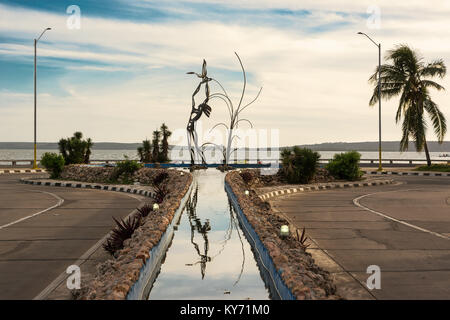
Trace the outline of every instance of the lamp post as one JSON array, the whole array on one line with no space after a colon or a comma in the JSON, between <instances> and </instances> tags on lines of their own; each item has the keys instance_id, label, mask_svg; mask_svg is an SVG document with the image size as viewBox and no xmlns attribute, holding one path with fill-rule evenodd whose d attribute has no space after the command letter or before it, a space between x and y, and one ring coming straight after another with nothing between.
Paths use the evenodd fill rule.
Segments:
<instances>
[{"instance_id":1,"label":"lamp post","mask_svg":"<svg viewBox=\"0 0 450 320\"><path fill-rule=\"evenodd\" d=\"M37 65L37 44L40 39L44 33L48 30L51 30L51 28L46 28L37 39L34 39L34 160L33 169L37 169L37 143L36 126L37 122L36 121L36 113L37 97L36 93L37 93L36 85Z\"/></svg>"},{"instance_id":2,"label":"lamp post","mask_svg":"<svg viewBox=\"0 0 450 320\"><path fill-rule=\"evenodd\" d=\"M363 35L364 35L373 43L378 47L379 58L378 77L378 90L379 110L379 149L378 147L379 155L379 166L378 170L382 172L382 158L381 137L381 43L378 44L373 40L366 34L362 32L358 32L358 34Z\"/></svg>"}]
</instances>

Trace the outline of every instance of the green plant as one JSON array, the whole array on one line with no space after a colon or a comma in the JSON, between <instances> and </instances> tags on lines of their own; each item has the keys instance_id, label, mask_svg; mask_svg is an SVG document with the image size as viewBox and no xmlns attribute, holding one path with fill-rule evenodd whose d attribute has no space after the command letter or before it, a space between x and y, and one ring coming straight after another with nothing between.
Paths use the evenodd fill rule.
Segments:
<instances>
[{"instance_id":1,"label":"green plant","mask_svg":"<svg viewBox=\"0 0 450 320\"><path fill-rule=\"evenodd\" d=\"M240 174L241 178L243 179L244 183L248 185L248 184L252 182L253 178L253 176L250 171L242 171Z\"/></svg>"},{"instance_id":2,"label":"green plant","mask_svg":"<svg viewBox=\"0 0 450 320\"><path fill-rule=\"evenodd\" d=\"M421 166L415 169L417 171L429 171L446 172L450 172L450 165L448 164L434 164L430 166Z\"/></svg>"},{"instance_id":3,"label":"green plant","mask_svg":"<svg viewBox=\"0 0 450 320\"><path fill-rule=\"evenodd\" d=\"M355 180L359 179L362 175L359 167L359 163L361 155L357 151L344 152L346 153L335 154L333 158L326 166L326 168L333 177L340 179L351 180Z\"/></svg>"},{"instance_id":4,"label":"green plant","mask_svg":"<svg viewBox=\"0 0 450 320\"><path fill-rule=\"evenodd\" d=\"M119 221L113 217L113 219L117 226L114 228L104 244L103 243L103 248L112 255L117 251L123 248L123 242L127 239L131 238L132 235L137 228L139 228L141 221L140 215L136 215L133 217L131 217L126 220L121 219Z\"/></svg>"},{"instance_id":5,"label":"green plant","mask_svg":"<svg viewBox=\"0 0 450 320\"><path fill-rule=\"evenodd\" d=\"M160 128L162 136L161 149L159 156L159 162L163 163L168 162L170 161L169 154L169 147L168 138L172 135L171 131L169 131L167 126L163 123Z\"/></svg>"},{"instance_id":6,"label":"green plant","mask_svg":"<svg viewBox=\"0 0 450 320\"><path fill-rule=\"evenodd\" d=\"M167 179L169 175L167 171L163 170L155 176L152 180L152 185L154 186L158 186L162 184Z\"/></svg>"},{"instance_id":7,"label":"green plant","mask_svg":"<svg viewBox=\"0 0 450 320\"><path fill-rule=\"evenodd\" d=\"M75 132L73 136L69 138L65 139L62 138L58 143L58 147L60 152L64 158L66 165L72 164L89 163L89 159L91 154L91 150L93 143L89 137L87 140L82 140L83 136L81 132Z\"/></svg>"},{"instance_id":8,"label":"green plant","mask_svg":"<svg viewBox=\"0 0 450 320\"><path fill-rule=\"evenodd\" d=\"M306 244L306 242L308 239L305 232L305 228L303 228L302 233L300 236L297 228L296 230L297 240L299 241L301 246L303 250L306 250L310 245L311 244Z\"/></svg>"},{"instance_id":9,"label":"green plant","mask_svg":"<svg viewBox=\"0 0 450 320\"><path fill-rule=\"evenodd\" d=\"M163 202L168 193L168 190L166 186L164 185L160 185L158 186L153 186L154 188L155 197L154 195L155 202L159 204Z\"/></svg>"},{"instance_id":10,"label":"green plant","mask_svg":"<svg viewBox=\"0 0 450 320\"><path fill-rule=\"evenodd\" d=\"M152 161L152 147L151 142L147 139L143 141L143 143L142 147L138 147L137 150L141 162L147 163L151 163Z\"/></svg>"},{"instance_id":11,"label":"green plant","mask_svg":"<svg viewBox=\"0 0 450 320\"><path fill-rule=\"evenodd\" d=\"M155 130L154 132L153 130L153 135L152 146L153 144L152 157L154 162L158 162L160 157L160 151L159 147L160 141L161 132L157 130Z\"/></svg>"},{"instance_id":12,"label":"green plant","mask_svg":"<svg viewBox=\"0 0 450 320\"><path fill-rule=\"evenodd\" d=\"M132 181L131 180L134 173L142 167L142 166L139 162L135 160L130 160L125 154L124 156L125 160L121 161L119 161L116 165L116 167L112 174L111 180L116 182L119 178L123 178L121 182L127 183L131 183Z\"/></svg>"},{"instance_id":13,"label":"green plant","mask_svg":"<svg viewBox=\"0 0 450 320\"><path fill-rule=\"evenodd\" d=\"M309 183L314 176L317 170L318 166L318 162L320 158L320 154L316 152L306 148L301 148L296 146L292 148L287 148L283 149L280 155L282 160L282 165L281 172L288 181L290 183Z\"/></svg>"},{"instance_id":14,"label":"green plant","mask_svg":"<svg viewBox=\"0 0 450 320\"><path fill-rule=\"evenodd\" d=\"M153 205L151 203L147 203L142 206L143 207L137 208L137 210L142 218L146 217L150 214L149 213L153 211Z\"/></svg>"},{"instance_id":15,"label":"green plant","mask_svg":"<svg viewBox=\"0 0 450 320\"><path fill-rule=\"evenodd\" d=\"M443 86L429 79L436 76L440 78L444 77L446 73L446 67L444 61L440 59L424 65L423 59L414 51L406 45L401 45L392 50L388 51L386 58L388 61L392 61L392 64L384 64L379 67L369 80L374 86L374 92L370 101L370 106L378 102L378 72L380 72L381 88L381 97L388 99L399 95L400 98L395 120L398 124L403 114L402 133L402 138L400 144L400 151L407 151L410 137L414 140L417 151L425 151L428 166L432 165L426 140L426 136L427 124L424 116L425 112L429 115L434 131L439 143L442 143L447 130L445 117L437 105L431 98L428 89L433 88L439 90L444 90Z\"/></svg>"},{"instance_id":16,"label":"green plant","mask_svg":"<svg viewBox=\"0 0 450 320\"><path fill-rule=\"evenodd\" d=\"M64 167L65 161L63 157L63 156L53 153L46 152L43 155L40 162L49 172L50 170L51 178L59 178L62 171Z\"/></svg>"},{"instance_id":17,"label":"green plant","mask_svg":"<svg viewBox=\"0 0 450 320\"><path fill-rule=\"evenodd\" d=\"M168 189L164 183L167 179L169 175L167 171L163 171L159 173L153 178L153 179L151 184L154 189L155 196L154 197L154 198L157 204L162 203L164 199L168 193Z\"/></svg>"}]
</instances>

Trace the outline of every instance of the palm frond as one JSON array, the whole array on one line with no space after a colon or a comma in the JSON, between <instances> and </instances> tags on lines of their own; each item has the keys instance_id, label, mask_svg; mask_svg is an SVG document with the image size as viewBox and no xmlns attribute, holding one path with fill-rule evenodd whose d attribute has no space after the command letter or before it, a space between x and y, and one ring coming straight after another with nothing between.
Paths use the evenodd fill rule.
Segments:
<instances>
[{"instance_id":1,"label":"palm frond","mask_svg":"<svg viewBox=\"0 0 450 320\"><path fill-rule=\"evenodd\" d=\"M441 143L444 141L444 137L447 131L446 120L444 115L439 109L436 103L435 103L430 99L428 99L424 101L424 109L426 110L429 115L433 125L434 131L438 139L438 142Z\"/></svg>"},{"instance_id":2,"label":"palm frond","mask_svg":"<svg viewBox=\"0 0 450 320\"><path fill-rule=\"evenodd\" d=\"M420 70L420 75L426 77L431 77L438 76L442 79L446 74L446 66L443 60L441 58L430 63L424 67Z\"/></svg>"}]
</instances>

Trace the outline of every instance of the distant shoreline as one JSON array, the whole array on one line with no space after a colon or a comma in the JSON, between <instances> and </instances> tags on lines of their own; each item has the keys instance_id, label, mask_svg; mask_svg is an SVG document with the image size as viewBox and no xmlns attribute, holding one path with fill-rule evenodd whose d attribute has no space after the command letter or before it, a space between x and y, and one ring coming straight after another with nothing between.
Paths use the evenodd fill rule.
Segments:
<instances>
[{"instance_id":1,"label":"distant shoreline","mask_svg":"<svg viewBox=\"0 0 450 320\"><path fill-rule=\"evenodd\" d=\"M301 147L306 147L316 151L348 151L352 150L363 151L378 151L378 142L352 142L348 143L344 142L331 142L329 143L310 144L304 145L298 145ZM132 143L94 142L93 150L136 150L142 143ZM27 150L33 148L33 142L0 142L0 149L18 150L23 149ZM445 141L441 146L435 141L429 141L428 145L430 152L450 152L450 141ZM387 141L382 143L382 150L386 152L399 152L399 141ZM43 150L58 150L57 142L41 142L37 144L37 148ZM413 143L410 142L409 151L414 152L416 151ZM175 146L175 148L180 148L179 146Z\"/></svg>"}]
</instances>

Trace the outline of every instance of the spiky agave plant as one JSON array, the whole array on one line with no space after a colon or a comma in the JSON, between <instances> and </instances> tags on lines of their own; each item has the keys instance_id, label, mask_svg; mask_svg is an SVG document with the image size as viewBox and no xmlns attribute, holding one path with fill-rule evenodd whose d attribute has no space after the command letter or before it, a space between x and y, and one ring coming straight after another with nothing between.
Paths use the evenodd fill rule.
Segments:
<instances>
[{"instance_id":1,"label":"spiky agave plant","mask_svg":"<svg viewBox=\"0 0 450 320\"><path fill-rule=\"evenodd\" d=\"M214 94L210 95L210 100L215 99L219 99L223 101L227 106L229 113L230 120L228 125L222 122L218 123L212 127L210 131L214 130L216 127L221 125L225 127L228 133L227 144L225 152L225 164L229 165L229 162L232 151L231 144L232 146L232 140L237 137L234 133L234 131L238 126L239 123L243 121L248 123L253 129L253 125L250 120L243 118L239 118L241 113L249 106L255 102L258 98L262 90L262 86L254 99L247 104L243 105L243 101L246 89L247 82L245 69L239 56L235 51L235 54L241 67L243 75L243 87L240 99L236 108L223 86L215 79L211 78L211 82L212 81L218 84L222 91ZM235 151L236 149L232 150Z\"/></svg>"},{"instance_id":2,"label":"spiky agave plant","mask_svg":"<svg viewBox=\"0 0 450 320\"><path fill-rule=\"evenodd\" d=\"M123 243L125 240L130 238L137 228L139 228L141 221L141 215L136 215L125 220L123 219L118 220L113 217L113 219L116 223L116 227L112 231L110 235L106 241L103 245L103 248L112 255L117 251L123 248Z\"/></svg>"},{"instance_id":3,"label":"spiky agave plant","mask_svg":"<svg viewBox=\"0 0 450 320\"><path fill-rule=\"evenodd\" d=\"M300 236L297 228L296 232L297 236L297 240L299 241L301 246L303 250L306 250L310 245L311 244L306 244L306 242L308 239L308 238L305 233L305 228L303 228L302 233Z\"/></svg>"},{"instance_id":4,"label":"spiky agave plant","mask_svg":"<svg viewBox=\"0 0 450 320\"><path fill-rule=\"evenodd\" d=\"M141 218L145 218L146 217L153 211L153 205L150 203L146 203L141 207L136 209L141 217Z\"/></svg>"}]
</instances>

